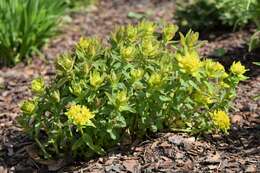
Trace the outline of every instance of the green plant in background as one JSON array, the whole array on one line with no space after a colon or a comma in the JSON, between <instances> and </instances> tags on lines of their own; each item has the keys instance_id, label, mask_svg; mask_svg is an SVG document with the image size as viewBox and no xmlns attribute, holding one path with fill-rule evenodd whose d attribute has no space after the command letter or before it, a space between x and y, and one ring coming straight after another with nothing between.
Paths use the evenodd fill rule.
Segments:
<instances>
[{"instance_id":1,"label":"green plant in background","mask_svg":"<svg viewBox=\"0 0 260 173\"><path fill-rule=\"evenodd\" d=\"M259 93L253 98L256 100L260 100L260 93ZM252 63L258 66L260 66L260 62L254 62Z\"/></svg>"},{"instance_id":2,"label":"green plant in background","mask_svg":"<svg viewBox=\"0 0 260 173\"><path fill-rule=\"evenodd\" d=\"M187 30L187 28L192 28L195 30L202 31L209 30L215 27L219 28L219 26L223 26L236 28L240 28L251 22L255 24L257 28L256 32L251 36L249 43L249 52L256 48L260 46L260 34L259 30L260 26L260 0L184 0L186 1L181 0L177 0L176 5L177 3L176 14L176 18L183 30Z\"/></svg>"},{"instance_id":3,"label":"green plant in background","mask_svg":"<svg viewBox=\"0 0 260 173\"><path fill-rule=\"evenodd\" d=\"M175 17L177 21L181 27L181 29L187 30L187 29L191 28L198 31L202 31L206 29L211 29L221 23L218 18L218 11L215 4L215 0L177 0L176 2L176 6Z\"/></svg>"},{"instance_id":4,"label":"green plant in background","mask_svg":"<svg viewBox=\"0 0 260 173\"><path fill-rule=\"evenodd\" d=\"M247 24L253 17L248 11L248 7L251 0L192 0L187 0L185 1L181 0L177 0L176 17L180 24L185 28L192 28L201 31L205 30L209 30L215 27L219 27L220 25L230 27L236 28L237 27L241 27Z\"/></svg>"},{"instance_id":5,"label":"green plant in background","mask_svg":"<svg viewBox=\"0 0 260 173\"><path fill-rule=\"evenodd\" d=\"M249 0L250 2L248 8L248 13L250 13L253 17L253 21L256 25L257 28L255 33L251 36L249 44L249 51L251 51L256 48L259 47L260 43L260 21L259 23L260 15L260 1L258 0Z\"/></svg>"},{"instance_id":6,"label":"green plant in background","mask_svg":"<svg viewBox=\"0 0 260 173\"><path fill-rule=\"evenodd\" d=\"M9 65L13 65L18 62L22 60L32 53L38 50L45 42L49 38L55 34L55 30L57 25L59 21L59 17L62 15L65 8L65 4L64 1L42 0L1 0L0 3L0 64Z\"/></svg>"},{"instance_id":7,"label":"green plant in background","mask_svg":"<svg viewBox=\"0 0 260 173\"><path fill-rule=\"evenodd\" d=\"M85 7L92 4L96 2L98 0L65 0L66 4L71 8L74 8L83 7L81 6Z\"/></svg>"},{"instance_id":8,"label":"green plant in background","mask_svg":"<svg viewBox=\"0 0 260 173\"><path fill-rule=\"evenodd\" d=\"M72 54L67 54L59 57L56 63L57 75L50 85L46 86L41 78L35 79L32 83L32 89L35 97L23 103L21 109L23 113L19 121L25 132L37 143L45 158L71 156L91 157L96 154L102 155L110 148L122 142L136 139L163 129L174 130L180 130L193 133L211 133L222 132L227 133L230 127L230 121L227 113L231 102L236 93L236 87L240 81L247 78L243 75L246 69L238 62L233 64L227 73L221 64L208 59L201 59L197 51L199 34L189 31L186 35L180 34L180 41L171 41L179 28L174 25L167 25L160 27L150 22L143 22L136 26L121 27L112 34L107 46L102 45L100 40L93 38L85 38L80 40ZM157 34L160 29L162 37Z\"/></svg>"},{"instance_id":9,"label":"green plant in background","mask_svg":"<svg viewBox=\"0 0 260 173\"><path fill-rule=\"evenodd\" d=\"M237 27L237 26L240 27L246 25L249 21L253 19L253 17L251 13L248 13L248 10L250 2L255 0L235 0L237 1L231 0L216 0L216 6L219 11L219 18L222 22L225 25Z\"/></svg>"}]
</instances>

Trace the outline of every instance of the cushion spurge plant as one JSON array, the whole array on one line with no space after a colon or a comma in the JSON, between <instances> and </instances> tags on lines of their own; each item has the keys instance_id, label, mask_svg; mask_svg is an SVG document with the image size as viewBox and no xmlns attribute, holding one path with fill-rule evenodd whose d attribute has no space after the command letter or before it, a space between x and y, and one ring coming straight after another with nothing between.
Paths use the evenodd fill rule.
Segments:
<instances>
[{"instance_id":1,"label":"cushion spurge plant","mask_svg":"<svg viewBox=\"0 0 260 173\"><path fill-rule=\"evenodd\" d=\"M245 79L243 75L246 69L239 63L233 63L230 72L226 72L221 64L212 60L202 59L197 51L198 45L198 34L190 31L185 35L180 34L180 40L172 40L179 27L171 24L160 26L150 22L143 22L136 26L120 27L112 34L106 46L101 44L101 41L95 38L82 38L75 47L75 52L60 56L56 63L57 75L48 87L40 77L32 81L32 89L35 94L34 98L24 102L21 108L23 113L19 121L23 128L38 145L44 158L52 157L79 156L88 158L96 154L104 154L109 148L129 140L134 140L163 129L174 130L182 130L193 133L213 133L222 132L227 133L230 126L228 111L231 102L235 95L235 90L239 81Z\"/></svg>"}]
</instances>

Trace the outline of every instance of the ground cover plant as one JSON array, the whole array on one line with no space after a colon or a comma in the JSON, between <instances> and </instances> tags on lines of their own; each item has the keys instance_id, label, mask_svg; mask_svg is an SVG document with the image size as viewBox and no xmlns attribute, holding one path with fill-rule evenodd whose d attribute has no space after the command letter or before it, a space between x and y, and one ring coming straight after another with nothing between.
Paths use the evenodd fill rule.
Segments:
<instances>
[{"instance_id":1,"label":"ground cover plant","mask_svg":"<svg viewBox=\"0 0 260 173\"><path fill-rule=\"evenodd\" d=\"M37 51L45 42L49 38L55 34L56 28L59 21L60 16L62 15L65 8L65 4L64 1L42 0L1 0L0 3L0 64L5 65L13 65L22 60L28 56L32 53Z\"/></svg>"},{"instance_id":2,"label":"ground cover plant","mask_svg":"<svg viewBox=\"0 0 260 173\"><path fill-rule=\"evenodd\" d=\"M23 113L19 121L24 130L38 145L43 157L47 158L68 156L89 158L96 154L102 155L110 148L120 143L131 143L134 139L143 137L148 134L166 129L171 130L179 130L194 133L228 133L230 126L228 111L232 100L236 94L236 88L240 80L247 78L243 75L247 69L238 62L234 62L228 72L220 63L207 59L202 59L197 51L199 34L189 31L185 36L180 33L180 40L172 41L178 29L176 25L168 24L162 27L150 22L143 22L136 26L119 27L111 36L107 46L103 45L99 39L93 38L82 38L76 46L74 53L61 55L56 61L56 77L48 87L42 78L38 78L33 81L31 87L35 97L24 102L21 107Z\"/></svg>"}]
</instances>

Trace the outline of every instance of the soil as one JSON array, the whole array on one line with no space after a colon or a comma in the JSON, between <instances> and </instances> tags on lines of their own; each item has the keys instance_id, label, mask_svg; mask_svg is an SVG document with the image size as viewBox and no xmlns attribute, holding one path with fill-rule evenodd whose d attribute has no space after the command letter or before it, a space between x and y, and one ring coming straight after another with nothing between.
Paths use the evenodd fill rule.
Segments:
<instances>
[{"instance_id":1,"label":"soil","mask_svg":"<svg viewBox=\"0 0 260 173\"><path fill-rule=\"evenodd\" d=\"M251 32L247 29L231 33L225 32L212 37L200 51L202 55L213 58L221 62L228 68L232 62L240 60L250 70L247 74L250 78L239 85L237 98L235 100L230 114L232 122L232 128L229 134L225 136L217 135L205 135L193 137L182 133L160 133L153 136L147 136L146 140L141 141L137 141L132 145L126 148L117 148L110 151L106 156L97 158L87 161L75 161L69 163L63 160L49 161L45 161L38 158L34 151L33 144L23 133L19 127L16 119L20 116L19 103L23 100L31 96L28 87L32 79L40 75L44 76L47 81L54 75L54 60L60 54L71 50L80 37L85 36L99 36L105 40L110 32L118 25L124 25L138 22L138 19L128 16L130 11L139 14L143 17L153 21L159 22L163 20L170 22L174 22L174 2L170 0L101 0L98 4L90 8L90 10L79 12L74 12L66 17L59 35L52 39L42 50L43 56L35 56L30 63L21 63L12 68L1 67L0 72L0 173L15 172L22 172L26 173L35 172L107 172L111 173L118 172L131 172L135 173L144 172L260 172L260 101L253 98L260 93L260 72L259 68L251 63L259 59L260 54L258 50L248 53L246 44ZM216 50L221 50L224 54L218 54Z\"/></svg>"}]
</instances>

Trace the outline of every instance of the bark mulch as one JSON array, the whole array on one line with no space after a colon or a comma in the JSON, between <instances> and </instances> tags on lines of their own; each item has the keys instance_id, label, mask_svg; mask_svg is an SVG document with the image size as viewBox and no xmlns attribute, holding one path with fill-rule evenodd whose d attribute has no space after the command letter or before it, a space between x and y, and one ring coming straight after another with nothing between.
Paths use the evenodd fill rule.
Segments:
<instances>
[{"instance_id":1,"label":"bark mulch","mask_svg":"<svg viewBox=\"0 0 260 173\"><path fill-rule=\"evenodd\" d=\"M21 172L25 173L36 172L73 172L77 173L86 172L106 172L110 173L123 172L131 172L135 173L144 172L254 172L260 172L260 127L259 125L260 101L253 98L260 93L260 73L259 68L251 63L260 59L260 50L248 54L246 43L251 32L246 29L241 31L230 33L223 33L208 42L200 51L202 55L216 59L229 67L233 61L241 60L250 70L248 73L249 79L241 84L238 89L238 95L234 103L233 108L230 113L232 122L232 129L228 136L214 135L205 135L193 137L183 133L159 133L154 136L148 136L144 141L136 141L130 146L119 146L109 152L106 156L97 158L87 161L80 161L68 162L64 160L46 161L40 159L35 152L33 146L33 142L24 135L18 125L16 119L20 114L19 103L31 95L28 88L32 79L42 74L48 81L54 74L53 62L58 55L72 49L74 44L82 36L99 36L106 40L109 33L118 25L125 25L129 23L135 23L139 20L128 15L131 12L137 13L150 20L157 21L165 20L169 22L173 22L174 10L175 6L172 0L101 0L95 7L91 7L91 10L83 12L75 12L66 18L70 20L64 23L59 35L52 39L43 49L44 58L34 57L30 64L21 63L12 68L0 67L0 173L15 172ZM225 52L225 55L217 55L215 50L221 50Z\"/></svg>"}]
</instances>

